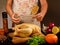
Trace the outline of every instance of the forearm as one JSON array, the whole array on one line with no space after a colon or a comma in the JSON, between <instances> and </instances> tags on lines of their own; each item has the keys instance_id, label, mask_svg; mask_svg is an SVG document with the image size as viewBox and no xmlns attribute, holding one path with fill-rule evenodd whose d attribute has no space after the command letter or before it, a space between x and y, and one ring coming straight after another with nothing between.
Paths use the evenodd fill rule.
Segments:
<instances>
[{"instance_id":1,"label":"forearm","mask_svg":"<svg viewBox=\"0 0 60 45\"><path fill-rule=\"evenodd\" d=\"M10 16L11 17L13 13L12 8L12 0L7 0L6 7L6 11Z\"/></svg>"},{"instance_id":2,"label":"forearm","mask_svg":"<svg viewBox=\"0 0 60 45\"><path fill-rule=\"evenodd\" d=\"M13 14L12 8L8 5L7 7L6 5L6 12L9 14L10 18Z\"/></svg>"},{"instance_id":3,"label":"forearm","mask_svg":"<svg viewBox=\"0 0 60 45\"><path fill-rule=\"evenodd\" d=\"M41 1L41 10L40 14L41 12L44 17L47 11L48 7L48 6L47 2L43 0L44 1L39 0Z\"/></svg>"}]
</instances>

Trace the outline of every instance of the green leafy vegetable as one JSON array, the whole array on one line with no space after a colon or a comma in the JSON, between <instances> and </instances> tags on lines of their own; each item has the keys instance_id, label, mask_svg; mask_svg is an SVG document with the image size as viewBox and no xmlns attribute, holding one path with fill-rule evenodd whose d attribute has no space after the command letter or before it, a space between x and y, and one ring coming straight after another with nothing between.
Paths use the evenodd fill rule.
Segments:
<instances>
[{"instance_id":1,"label":"green leafy vegetable","mask_svg":"<svg viewBox=\"0 0 60 45\"><path fill-rule=\"evenodd\" d=\"M28 43L26 44L31 45L37 45L45 43L45 39L42 37L38 36L34 36L26 42Z\"/></svg>"}]
</instances>

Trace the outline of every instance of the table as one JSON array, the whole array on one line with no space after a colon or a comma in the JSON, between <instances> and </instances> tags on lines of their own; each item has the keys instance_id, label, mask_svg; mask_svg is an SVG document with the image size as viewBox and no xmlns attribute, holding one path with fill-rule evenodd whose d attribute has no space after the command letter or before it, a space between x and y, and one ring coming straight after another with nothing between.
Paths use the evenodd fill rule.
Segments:
<instances>
[{"instance_id":1,"label":"table","mask_svg":"<svg viewBox=\"0 0 60 45\"><path fill-rule=\"evenodd\" d=\"M28 45L26 43L14 44L10 41L13 40L8 36L6 34L7 39L5 41L4 40L2 44L0 40L0 45ZM59 39L57 44L47 44L49 43L41 44L42 45L59 45L60 43L60 35L59 37L60 33L58 34L57 35ZM13 31L10 29L9 28L9 32L7 34ZM2 28L2 30L3 30L3 29ZM4 34L4 36L5 36L5 35Z\"/></svg>"}]
</instances>

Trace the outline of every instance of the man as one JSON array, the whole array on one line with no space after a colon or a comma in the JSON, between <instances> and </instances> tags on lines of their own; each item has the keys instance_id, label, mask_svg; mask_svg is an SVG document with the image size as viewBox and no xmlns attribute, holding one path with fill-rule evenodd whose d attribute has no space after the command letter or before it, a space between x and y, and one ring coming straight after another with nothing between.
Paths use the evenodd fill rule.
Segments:
<instances>
[{"instance_id":1,"label":"man","mask_svg":"<svg viewBox=\"0 0 60 45\"><path fill-rule=\"evenodd\" d=\"M41 9L40 9L40 13L37 13L37 14L31 14L32 11L31 11L34 6L38 4L38 0L7 0L7 3L6 3L6 10L9 15L14 23L19 23L20 21L26 22L26 23L34 23L40 25L40 24L38 24L39 23L42 21L47 11L47 8L48 8L47 1L46 0L39 0L41 4ZM22 41L19 42L24 42L29 39L28 37L27 38L18 38L17 36L15 39L16 39L15 41L17 41L17 39L22 40ZM31 15L33 15L31 16ZM39 22L37 23L37 22ZM36 19L36 20L35 20ZM23 40L22 40L23 39Z\"/></svg>"}]
</instances>

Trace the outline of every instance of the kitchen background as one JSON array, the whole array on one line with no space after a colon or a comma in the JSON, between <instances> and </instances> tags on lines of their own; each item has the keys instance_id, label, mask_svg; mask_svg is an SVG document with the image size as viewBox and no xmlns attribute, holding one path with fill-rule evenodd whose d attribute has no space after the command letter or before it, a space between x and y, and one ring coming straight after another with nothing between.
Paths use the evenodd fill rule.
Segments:
<instances>
[{"instance_id":1,"label":"kitchen background","mask_svg":"<svg viewBox=\"0 0 60 45\"><path fill-rule=\"evenodd\" d=\"M0 28L3 28L3 21L2 16L2 12L3 12L7 11L5 10L6 0L0 0ZM8 20L8 27L11 28L12 27L12 23L10 17L8 16L9 17Z\"/></svg>"},{"instance_id":2,"label":"kitchen background","mask_svg":"<svg viewBox=\"0 0 60 45\"><path fill-rule=\"evenodd\" d=\"M56 24L54 25L60 26L60 0L47 0L48 4L48 10L45 17L43 21L44 24L47 25L51 22L54 22ZM0 0L0 28L3 28L3 24L2 13L3 12L5 11L6 0ZM11 28L12 24L11 20L12 19L8 18L8 27ZM8 15L8 17L9 17L9 16Z\"/></svg>"}]
</instances>

